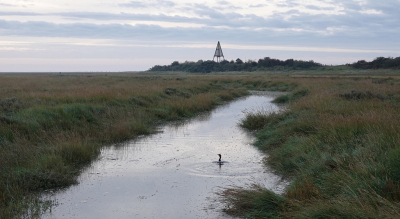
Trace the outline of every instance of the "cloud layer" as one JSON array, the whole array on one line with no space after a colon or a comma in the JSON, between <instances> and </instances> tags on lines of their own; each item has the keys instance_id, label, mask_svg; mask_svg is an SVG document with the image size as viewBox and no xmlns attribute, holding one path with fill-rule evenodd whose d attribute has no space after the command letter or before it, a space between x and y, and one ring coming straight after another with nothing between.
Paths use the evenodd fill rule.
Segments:
<instances>
[{"instance_id":1,"label":"cloud layer","mask_svg":"<svg viewBox=\"0 0 400 219\"><path fill-rule=\"evenodd\" d=\"M173 46L190 48L190 45L214 44L219 40L224 44L250 51L260 47L267 51L276 48L286 49L320 52L333 52L383 54L387 56L399 56L400 46L398 39L400 32L399 0L376 1L368 0L313 0L305 2L300 0L252 1L199 1L192 3L177 0L167 1L156 0L148 1L128 1L118 0L113 3L103 0L98 1L88 0L72 3L63 0L55 2L48 0L16 0L12 2L0 0L0 42L0 55L14 47L16 51L39 49L31 45L12 45L12 38L34 42L41 38L68 39L77 39L75 43L100 40L112 41L112 45L95 42L96 46L113 46L117 48L127 45L169 47ZM42 41L40 49L46 50L52 47Z\"/></svg>"}]
</instances>

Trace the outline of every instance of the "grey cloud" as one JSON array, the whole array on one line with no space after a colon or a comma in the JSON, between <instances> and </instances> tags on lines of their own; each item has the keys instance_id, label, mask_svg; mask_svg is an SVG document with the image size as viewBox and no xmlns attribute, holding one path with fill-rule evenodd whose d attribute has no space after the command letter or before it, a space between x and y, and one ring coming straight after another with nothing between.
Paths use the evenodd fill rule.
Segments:
<instances>
[{"instance_id":1,"label":"grey cloud","mask_svg":"<svg viewBox=\"0 0 400 219\"><path fill-rule=\"evenodd\" d=\"M357 1L351 0L336 0L330 3L333 5L339 5L343 7L344 8L341 12L348 13L359 12L367 10L373 10L380 11L384 14L388 14L399 17L398 16L398 10L400 7L400 1L390 0L386 1L382 1L370 0L363 1L363 4Z\"/></svg>"},{"instance_id":2,"label":"grey cloud","mask_svg":"<svg viewBox=\"0 0 400 219\"><path fill-rule=\"evenodd\" d=\"M278 5L276 6L283 7L295 7L301 5L295 0L288 0L283 3L276 4Z\"/></svg>"},{"instance_id":3,"label":"grey cloud","mask_svg":"<svg viewBox=\"0 0 400 219\"><path fill-rule=\"evenodd\" d=\"M305 5L305 9L306 8L319 11L322 10L333 10L336 8L334 7L324 7L312 5Z\"/></svg>"},{"instance_id":4,"label":"grey cloud","mask_svg":"<svg viewBox=\"0 0 400 219\"><path fill-rule=\"evenodd\" d=\"M148 6L148 5L140 1L130 1L129 3L125 3L119 4L119 6L124 7L142 8L144 8Z\"/></svg>"},{"instance_id":5,"label":"grey cloud","mask_svg":"<svg viewBox=\"0 0 400 219\"><path fill-rule=\"evenodd\" d=\"M19 4L14 4L0 3L0 6L7 7L21 7L26 8L26 7L34 5L35 4L27 4L29 5L23 4L21 4L17 5Z\"/></svg>"},{"instance_id":6,"label":"grey cloud","mask_svg":"<svg viewBox=\"0 0 400 219\"><path fill-rule=\"evenodd\" d=\"M337 35L321 35L317 33L307 32L282 31L278 32L266 29L262 30L247 30L206 27L202 28L165 28L155 25L134 25L109 24L101 25L76 23L74 24L57 24L46 22L21 22L0 20L0 35L4 36L69 37L109 39L123 39L148 41L177 42L190 41L203 42L213 40L222 40L226 43L248 44L261 45L271 45L327 47L337 46L347 48L353 48L362 47L366 44L371 48L372 47L381 49L388 46L391 49L400 48L400 44L397 40L398 34L388 34L379 30L361 38L359 36L344 32Z\"/></svg>"},{"instance_id":7,"label":"grey cloud","mask_svg":"<svg viewBox=\"0 0 400 219\"><path fill-rule=\"evenodd\" d=\"M370 14L364 14L359 11L347 11L344 15L318 14L313 14L305 13L295 9L280 13L276 13L270 17L266 18L250 14L244 15L236 13L224 13L218 10L199 4L190 4L185 10L193 13L201 18L178 16L171 16L163 14L155 15L122 13L118 14L108 13L78 12L70 12L45 14L18 12L0 12L0 15L7 16L19 15L26 16L44 16L48 15L55 16L59 16L71 19L80 19L84 18L98 20L120 20L143 21L163 21L179 23L194 23L209 26L225 26L229 28L279 28L281 29L295 27L299 29L306 29L310 31L323 31L327 28L332 27L338 27L348 29L352 32L359 30L361 28L374 32L377 26L381 28L387 27L389 29L383 32L393 31L393 28L398 29L397 25L400 21L400 17L396 14L385 11L382 15Z\"/></svg>"},{"instance_id":8,"label":"grey cloud","mask_svg":"<svg viewBox=\"0 0 400 219\"><path fill-rule=\"evenodd\" d=\"M268 6L265 4L258 4L256 5L249 5L250 8L256 8Z\"/></svg>"},{"instance_id":9,"label":"grey cloud","mask_svg":"<svg viewBox=\"0 0 400 219\"><path fill-rule=\"evenodd\" d=\"M357 31L362 28L374 32L377 26L383 28L386 26L388 30L381 30L385 32L394 28L397 30L397 23L400 22L400 18L389 14L377 15L371 15L358 12L349 12L344 15L330 15L320 14L314 15L300 12L299 10L292 10L282 13L277 13L268 18L265 18L254 15L243 15L236 13L223 13L208 7L200 5L195 5L191 8L192 12L203 18L186 17L182 16L170 16L162 14L158 15L138 14L120 13L122 14L102 13L73 12L46 14L31 13L11 12L0 12L0 15L4 15L47 16L45 15L60 16L72 19L80 19L84 18L98 20L121 20L144 21L163 21L181 23L194 23L212 27L215 26L225 26L229 28L277 28L282 29L295 27L299 29L305 29L309 31L323 31L330 27L346 27L351 32Z\"/></svg>"},{"instance_id":10,"label":"grey cloud","mask_svg":"<svg viewBox=\"0 0 400 219\"><path fill-rule=\"evenodd\" d=\"M336 1L337 5L339 5L345 8L345 10L349 10L358 11L362 10L362 8L359 2L352 1L346 0L340 0L338 1L338 0Z\"/></svg>"},{"instance_id":11,"label":"grey cloud","mask_svg":"<svg viewBox=\"0 0 400 219\"><path fill-rule=\"evenodd\" d=\"M190 3L183 7L184 10L192 12L197 15L203 16L207 16L209 14L222 13L219 11L225 10L242 9L241 7L237 7L228 2L225 2L225 3L215 7L210 7L202 4L196 3Z\"/></svg>"},{"instance_id":12,"label":"grey cloud","mask_svg":"<svg viewBox=\"0 0 400 219\"><path fill-rule=\"evenodd\" d=\"M155 1L144 1L146 2L140 1L130 1L129 3L125 3L119 4L119 6L124 7L142 8L159 8L160 6L163 7L172 7L176 5L174 2L170 1L157 0Z\"/></svg>"},{"instance_id":13,"label":"grey cloud","mask_svg":"<svg viewBox=\"0 0 400 219\"><path fill-rule=\"evenodd\" d=\"M157 3L163 5L163 6L167 6L172 7L176 5L174 2L170 1L168 1L158 0Z\"/></svg>"},{"instance_id":14,"label":"grey cloud","mask_svg":"<svg viewBox=\"0 0 400 219\"><path fill-rule=\"evenodd\" d=\"M224 5L231 5L231 3L227 1L220 1L217 3Z\"/></svg>"},{"instance_id":15,"label":"grey cloud","mask_svg":"<svg viewBox=\"0 0 400 219\"><path fill-rule=\"evenodd\" d=\"M400 1L374 1L368 0L366 5L365 6L366 9L374 9L378 11L381 11L386 14L390 14L399 16Z\"/></svg>"},{"instance_id":16,"label":"grey cloud","mask_svg":"<svg viewBox=\"0 0 400 219\"><path fill-rule=\"evenodd\" d=\"M213 8L200 4L193 4L189 7L187 7L187 10L191 11L195 14L200 16L209 18L211 22L216 23L220 22L227 23L224 21L235 21L238 19L244 18L246 16L233 12L225 13L218 11L220 10L215 10L218 8Z\"/></svg>"},{"instance_id":17,"label":"grey cloud","mask_svg":"<svg viewBox=\"0 0 400 219\"><path fill-rule=\"evenodd\" d=\"M337 0L331 4L344 3L350 5L345 11L345 14L336 15L328 14L314 14L306 13L296 9L289 10L285 12L276 12L272 16L265 18L251 14L225 13L213 8L199 4L186 4L185 10L200 17L171 16L163 14L155 15L122 13L118 14L108 13L78 12L53 13L49 14L30 13L20 12L0 12L0 15L11 17L15 15L24 16L59 16L74 20L84 19L105 20L111 21L116 20L145 21L163 21L179 23L191 23L200 24L206 26L201 30L212 29L217 32L238 35L247 33L251 33L255 34L260 33L251 29L262 29L263 32L271 36L281 36L289 33L298 36L320 36L329 35L333 37L373 37L384 36L384 38L389 38L400 35L398 24L400 21L400 17L387 3L378 3L370 2L362 7L382 10L382 14L370 14L360 13L365 9L353 10L358 3L351 1ZM83 33L87 32L88 36L92 33L99 37L103 36L102 30L106 31L111 28L117 29L123 36L127 35L131 36L135 30L151 32L155 27L149 26L135 26L125 25L119 26L116 23L115 26L82 24L71 24L73 29L79 27L83 29ZM191 31L201 34L204 31L199 31L200 29L187 28L175 29L157 27L158 31L165 33L169 36L177 32L181 32L185 37ZM52 23L48 23L42 27L57 29L60 32L68 27L64 25L50 27ZM9 34L11 30L0 30L0 33L4 33ZM20 23L21 28L29 29L24 23ZM6 25L7 21L3 21L1 25ZM293 31L290 29L297 29L303 31ZM38 23L31 23L34 27ZM223 26L228 28L214 28ZM36 34L38 34L36 30L31 30ZM397 2L394 6L400 6ZM288 3L294 3L289 0ZM274 31L277 29L281 31Z\"/></svg>"},{"instance_id":18,"label":"grey cloud","mask_svg":"<svg viewBox=\"0 0 400 219\"><path fill-rule=\"evenodd\" d=\"M290 15L293 14L297 14L302 13L297 9L292 9L285 12L281 13L280 14ZM278 12L277 15L279 15L279 14Z\"/></svg>"},{"instance_id":19,"label":"grey cloud","mask_svg":"<svg viewBox=\"0 0 400 219\"><path fill-rule=\"evenodd\" d=\"M11 7L17 6L15 5L9 4L1 3L0 2L0 6Z\"/></svg>"},{"instance_id":20,"label":"grey cloud","mask_svg":"<svg viewBox=\"0 0 400 219\"><path fill-rule=\"evenodd\" d=\"M289 5L285 3L278 3L280 4L276 4L276 6L284 8L284 7L288 7Z\"/></svg>"},{"instance_id":21,"label":"grey cloud","mask_svg":"<svg viewBox=\"0 0 400 219\"><path fill-rule=\"evenodd\" d=\"M11 11L0 11L0 16L32 16L47 15L45 14L31 12L27 12Z\"/></svg>"}]
</instances>

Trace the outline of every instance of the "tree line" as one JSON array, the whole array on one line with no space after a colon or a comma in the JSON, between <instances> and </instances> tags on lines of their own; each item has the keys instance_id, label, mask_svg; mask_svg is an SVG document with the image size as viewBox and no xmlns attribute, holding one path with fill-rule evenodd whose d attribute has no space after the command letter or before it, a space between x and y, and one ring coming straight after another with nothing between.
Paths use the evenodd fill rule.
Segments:
<instances>
[{"instance_id":1,"label":"tree line","mask_svg":"<svg viewBox=\"0 0 400 219\"><path fill-rule=\"evenodd\" d=\"M324 67L325 65L312 61L306 61L290 59L284 60L275 59L268 57L266 57L257 61L253 60L243 61L239 58L238 59L229 61L225 60L220 62L216 62L211 60L204 61L200 60L196 62L186 61L182 63L175 61L168 65L156 65L149 69L149 71L179 71L197 73L223 72L234 71L252 71L275 70L307 70L322 69L319 67ZM347 65L356 69L400 69L400 57L395 58L389 57L388 58L382 57L376 57L373 61L369 62L362 60Z\"/></svg>"},{"instance_id":2,"label":"tree line","mask_svg":"<svg viewBox=\"0 0 400 219\"><path fill-rule=\"evenodd\" d=\"M170 65L157 65L149 69L149 71L180 71L196 73L224 72L227 71L253 71L273 69L280 70L278 69L299 70L308 70L320 67L323 65L310 60L311 61L306 61L290 59L285 60L285 61L268 57L265 58L257 60L259 61L249 60L244 62L240 59L233 60L229 61L225 60L220 62L217 62L210 60L205 61L201 60L194 62L187 61L180 63L177 61L172 62Z\"/></svg>"},{"instance_id":3,"label":"tree line","mask_svg":"<svg viewBox=\"0 0 400 219\"><path fill-rule=\"evenodd\" d=\"M370 62L368 62L364 60L361 60L349 65L357 69L400 69L400 57L395 58L389 57L388 58L382 57L377 57L377 58Z\"/></svg>"}]
</instances>

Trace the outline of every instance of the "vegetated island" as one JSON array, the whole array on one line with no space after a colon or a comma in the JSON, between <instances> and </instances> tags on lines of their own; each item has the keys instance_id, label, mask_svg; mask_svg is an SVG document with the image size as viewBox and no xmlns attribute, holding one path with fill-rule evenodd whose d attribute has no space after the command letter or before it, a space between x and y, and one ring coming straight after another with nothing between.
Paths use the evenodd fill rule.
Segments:
<instances>
[{"instance_id":1,"label":"vegetated island","mask_svg":"<svg viewBox=\"0 0 400 219\"><path fill-rule=\"evenodd\" d=\"M306 61L290 59L285 60L285 61L268 57L266 57L257 61L251 60L244 62L239 58L234 61L233 60L229 61L225 60L220 62L217 62L210 60L205 61L201 60L194 62L186 61L182 63L175 61L168 65L156 65L148 70L151 71L175 71L197 73L225 72L234 71L243 71L250 72L255 71L278 70L320 70L328 66L312 61ZM394 58L390 58L379 57L370 62L363 60L361 60L352 64L345 64L345 65L355 69L400 69L400 57Z\"/></svg>"}]
</instances>

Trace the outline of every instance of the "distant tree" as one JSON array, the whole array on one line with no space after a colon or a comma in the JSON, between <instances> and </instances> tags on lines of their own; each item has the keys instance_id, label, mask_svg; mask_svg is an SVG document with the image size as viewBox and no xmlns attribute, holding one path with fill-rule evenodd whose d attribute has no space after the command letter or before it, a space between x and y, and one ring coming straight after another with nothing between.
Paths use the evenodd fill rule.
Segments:
<instances>
[{"instance_id":1,"label":"distant tree","mask_svg":"<svg viewBox=\"0 0 400 219\"><path fill-rule=\"evenodd\" d=\"M243 61L239 58L237 58L235 63L238 64L243 64Z\"/></svg>"},{"instance_id":2,"label":"distant tree","mask_svg":"<svg viewBox=\"0 0 400 219\"><path fill-rule=\"evenodd\" d=\"M224 60L219 63L211 60L204 61L199 59L197 62L186 61L183 63L179 63L178 61L174 61L171 65L163 66L157 65L151 68L150 71L181 71L197 73L223 72L226 71L250 71L268 69L281 69L285 68L292 69L310 69L322 66L322 65L311 60L309 61L305 61L289 59L284 61L277 59L273 59L269 57L266 57L257 61L249 60L244 62L239 58L230 61ZM399 66L400 58L398 59L386 59L382 60L380 59L375 62L380 63L380 66Z\"/></svg>"},{"instance_id":3,"label":"distant tree","mask_svg":"<svg viewBox=\"0 0 400 219\"><path fill-rule=\"evenodd\" d=\"M229 61L225 60L224 60L220 62L220 64L225 65L225 64L229 64Z\"/></svg>"},{"instance_id":4,"label":"distant tree","mask_svg":"<svg viewBox=\"0 0 400 219\"><path fill-rule=\"evenodd\" d=\"M290 67L294 66L294 62L295 63L293 59L288 59L285 61L285 65L288 66L292 66Z\"/></svg>"},{"instance_id":5,"label":"distant tree","mask_svg":"<svg viewBox=\"0 0 400 219\"><path fill-rule=\"evenodd\" d=\"M360 60L352 64L349 65L353 67L353 68L360 69L382 69L380 68L387 69L400 69L400 57L395 58L389 57L388 58L382 57L378 57L373 60L374 61L368 62L364 60Z\"/></svg>"}]
</instances>

